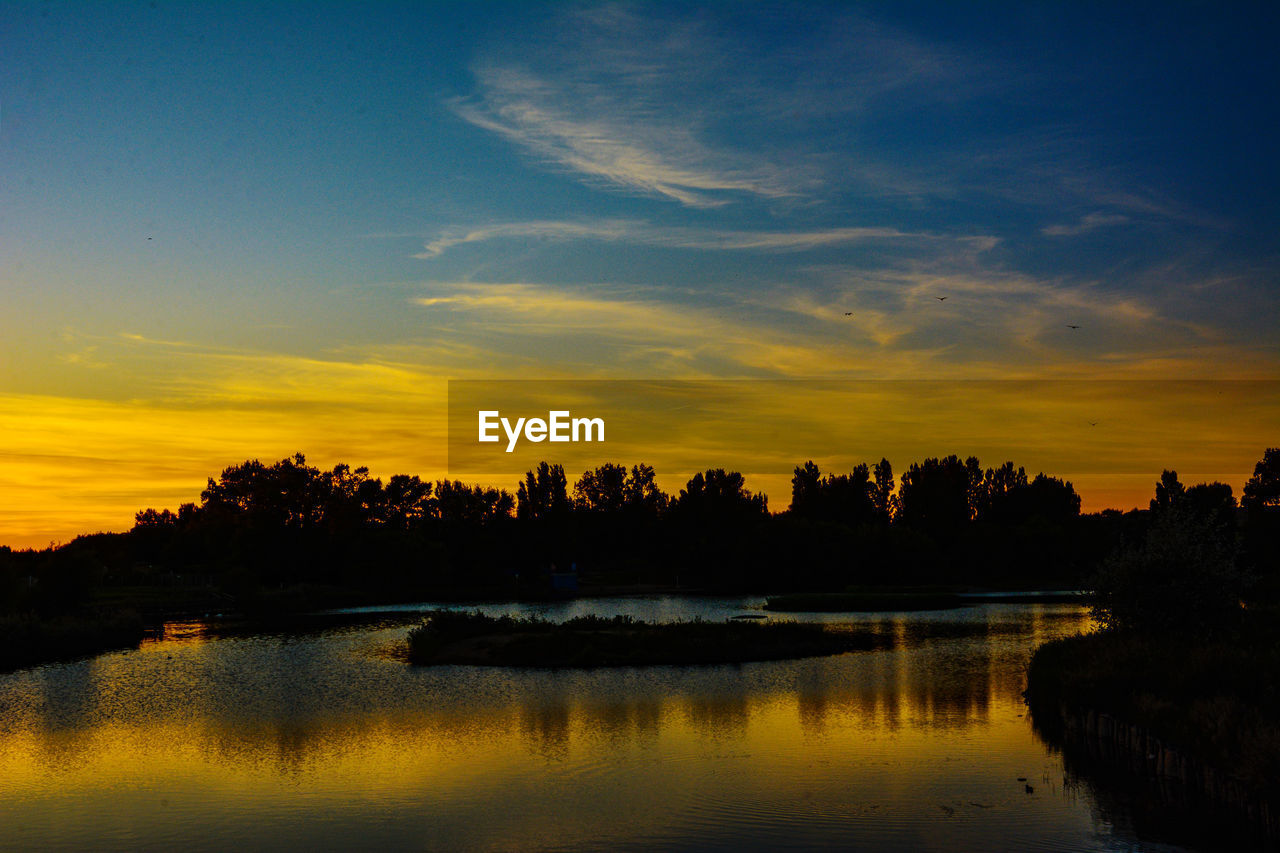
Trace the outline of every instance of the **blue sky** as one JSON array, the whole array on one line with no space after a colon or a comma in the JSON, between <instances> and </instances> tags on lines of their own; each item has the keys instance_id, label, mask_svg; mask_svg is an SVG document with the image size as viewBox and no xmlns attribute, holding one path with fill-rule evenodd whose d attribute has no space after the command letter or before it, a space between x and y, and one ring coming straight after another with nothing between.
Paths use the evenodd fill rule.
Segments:
<instances>
[{"instance_id":1,"label":"blue sky","mask_svg":"<svg viewBox=\"0 0 1280 853\"><path fill-rule=\"evenodd\" d=\"M444 377L835 378L1277 378L1280 229L1275 151L1280 95L1276 4L748 4L188 4L12 2L0 8L0 315L0 389L14 411L54 416L91 435L107 422L202 411L273 413L261 436L204 453L183 445L164 469L171 494L216 458L295 448L301 412L350 405L394 419L440 399ZM380 442L409 471L408 427L398 420ZM27 461L57 455L34 439L12 452ZM95 454L128 458L138 450L111 444ZM355 436L330 448L361 456ZM11 434L49 432L14 420Z\"/></svg>"}]
</instances>

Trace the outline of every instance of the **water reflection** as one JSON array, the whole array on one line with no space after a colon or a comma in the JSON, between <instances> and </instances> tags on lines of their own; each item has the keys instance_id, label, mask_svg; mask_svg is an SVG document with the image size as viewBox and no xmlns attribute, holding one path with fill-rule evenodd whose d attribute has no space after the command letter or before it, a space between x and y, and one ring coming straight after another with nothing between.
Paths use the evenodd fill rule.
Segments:
<instances>
[{"instance_id":1,"label":"water reflection","mask_svg":"<svg viewBox=\"0 0 1280 853\"><path fill-rule=\"evenodd\" d=\"M808 660L702 668L536 671L460 667L412 668L379 652L404 638L404 624L332 627L321 633L224 636L214 625L177 624L139 650L0 677L0 846L59 848L164 846L344 848L378 843L431 848L570 849L679 847L776 849L860 845L876 849L1129 849L1134 842L1061 785L1063 764L1032 735L1021 704L1024 664L1037 642L1088 628L1087 613L1071 605L998 604L938 613L863 617L857 621L895 640L890 650ZM688 619L687 610L708 605L675 599L627 605ZM738 613L754 602L734 599L709 606ZM1036 794L1026 794L1018 776L1036 779Z\"/></svg>"},{"instance_id":2,"label":"water reflection","mask_svg":"<svg viewBox=\"0 0 1280 853\"><path fill-rule=\"evenodd\" d=\"M1270 824L1257 812L1247 813L1238 802L1234 809L1214 800L1197 786L1155 773L1152 764L1142 756L1084 735L1066 735L1058 725L1046 730L1035 726L1036 734L1062 753L1064 769L1063 785L1090 805L1101 822L1117 827L1127 834L1170 843L1185 842L1205 851L1231 851L1253 849L1280 850L1280 835L1273 819Z\"/></svg>"}]
</instances>

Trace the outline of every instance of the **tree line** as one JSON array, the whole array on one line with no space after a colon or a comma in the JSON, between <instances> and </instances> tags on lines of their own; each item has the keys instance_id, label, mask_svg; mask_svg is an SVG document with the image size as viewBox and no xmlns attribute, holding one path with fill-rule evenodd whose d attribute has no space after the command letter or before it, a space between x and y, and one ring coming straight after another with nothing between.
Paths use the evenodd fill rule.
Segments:
<instances>
[{"instance_id":1,"label":"tree line","mask_svg":"<svg viewBox=\"0 0 1280 853\"><path fill-rule=\"evenodd\" d=\"M716 468L697 473L673 496L660 489L652 466L609 463L583 472L571 485L563 466L544 461L525 475L512 491L400 474L384 480L342 463L327 471L309 464L302 453L267 465L255 459L227 467L202 490L199 503L139 510L128 533L85 535L62 547L41 552L0 550L0 607L46 609L73 606L87 589L199 582L242 600L287 587L306 585L382 596L538 594L552 572L572 571L594 585L655 585L725 591L839 590L850 586L903 583L1035 587L1084 585L1111 554L1145 544L1162 524L1195 531L1208 524L1230 545L1228 562L1266 587L1275 572L1276 517L1280 514L1280 449L1267 450L1237 503L1230 486L1216 482L1184 487L1172 471L1164 471L1148 510L1084 514L1072 483L1041 473L1032 477L1011 462L984 469L975 457L936 457L913 463L897 478L887 460L826 474L811 460L795 467L789 507L771 514L766 495L748 490L742 473Z\"/></svg>"}]
</instances>

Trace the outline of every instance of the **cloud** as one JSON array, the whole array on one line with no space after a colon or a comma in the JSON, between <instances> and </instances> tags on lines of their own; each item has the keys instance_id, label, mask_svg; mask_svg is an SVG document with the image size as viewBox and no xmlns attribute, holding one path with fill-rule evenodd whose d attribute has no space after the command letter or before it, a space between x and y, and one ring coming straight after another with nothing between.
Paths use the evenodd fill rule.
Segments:
<instances>
[{"instance_id":1,"label":"cloud","mask_svg":"<svg viewBox=\"0 0 1280 853\"><path fill-rule=\"evenodd\" d=\"M604 220L592 222L544 221L499 224L446 232L426 243L423 252L413 255L421 260L437 258L454 246L508 238L532 238L564 241L592 240L658 246L667 248L722 251L798 252L825 247L873 241L901 241L908 240L942 242L954 241L982 249L991 249L999 240L989 235L956 236L904 231L890 227L841 227L800 231L753 231L682 227L662 227L635 220Z\"/></svg>"},{"instance_id":2,"label":"cloud","mask_svg":"<svg viewBox=\"0 0 1280 853\"><path fill-rule=\"evenodd\" d=\"M981 378L1098 376L1199 377L1254 375L1263 370L1263 353L1241 362L1239 348L1222 343L1209 328L1165 314L1137 294L1113 292L1095 284L1036 278L1022 273L963 268L963 261L951 259L908 269L811 268L804 279L757 291L724 286L683 295L648 287L612 288L521 283L438 283L410 302L428 311L433 334L442 339L464 338L486 349L494 371L532 371L534 375L672 377L898 378L921 377Z\"/></svg>"},{"instance_id":3,"label":"cloud","mask_svg":"<svg viewBox=\"0 0 1280 853\"><path fill-rule=\"evenodd\" d=\"M796 194L797 188L789 182L783 170L708 146L688 124L630 114L627 104L599 94L588 111L573 94L560 86L547 84L528 71L513 67L484 66L476 73L484 92L479 102L455 101L452 105L458 115L475 126L497 133L544 161L554 163L589 180L619 188L668 198L690 207L715 207L728 203L725 194L744 194L775 198Z\"/></svg>"},{"instance_id":4,"label":"cloud","mask_svg":"<svg viewBox=\"0 0 1280 853\"><path fill-rule=\"evenodd\" d=\"M1042 229L1041 233L1047 236L1075 236L1093 231L1101 228L1127 224L1131 222L1130 216L1118 214L1091 213L1081 217L1075 224L1062 224L1048 226Z\"/></svg>"},{"instance_id":5,"label":"cloud","mask_svg":"<svg viewBox=\"0 0 1280 853\"><path fill-rule=\"evenodd\" d=\"M689 207L707 208L747 199L796 202L829 195L833 187L861 185L875 193L898 197L929 192L925 182L873 154L853 130L875 110L901 110L904 100L923 110L971 98L1004 78L978 62L850 12L787 10L786 42L778 44L776 13L766 8L734 9L735 27L697 10L675 16L616 4L561 12L540 39L508 38L480 56L473 67L477 89L469 96L447 102L461 119L509 141L537 160L596 185L672 200Z\"/></svg>"}]
</instances>

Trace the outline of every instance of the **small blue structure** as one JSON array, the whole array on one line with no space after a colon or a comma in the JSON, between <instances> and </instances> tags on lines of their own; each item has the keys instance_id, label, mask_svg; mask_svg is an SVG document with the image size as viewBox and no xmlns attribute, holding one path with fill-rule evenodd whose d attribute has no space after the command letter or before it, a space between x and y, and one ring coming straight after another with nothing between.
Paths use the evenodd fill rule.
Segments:
<instances>
[{"instance_id":1,"label":"small blue structure","mask_svg":"<svg viewBox=\"0 0 1280 853\"><path fill-rule=\"evenodd\" d=\"M553 563L550 576L551 584L551 590L556 593L567 593L572 594L578 592L578 577L576 563L572 563L568 571L557 571Z\"/></svg>"}]
</instances>

